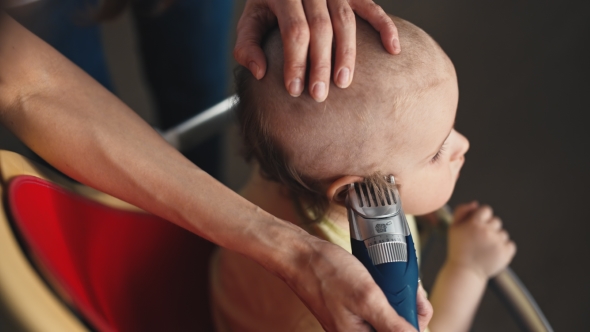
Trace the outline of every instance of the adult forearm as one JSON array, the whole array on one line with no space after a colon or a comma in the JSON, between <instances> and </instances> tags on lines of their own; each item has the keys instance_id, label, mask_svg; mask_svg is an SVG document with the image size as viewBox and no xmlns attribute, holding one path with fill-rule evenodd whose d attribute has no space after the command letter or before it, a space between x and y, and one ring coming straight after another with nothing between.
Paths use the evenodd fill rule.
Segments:
<instances>
[{"instance_id":1,"label":"adult forearm","mask_svg":"<svg viewBox=\"0 0 590 332\"><path fill-rule=\"evenodd\" d=\"M170 146L148 125L123 103L63 56L5 15L0 30L0 121L43 158L66 174L88 185L122 199L169 220L216 243L255 258L273 270L280 270L280 264L290 257L275 258L282 254L269 249L279 247L277 243L291 243L293 252L299 245L301 232L289 224L276 219L235 194L199 169Z\"/></svg>"}]
</instances>

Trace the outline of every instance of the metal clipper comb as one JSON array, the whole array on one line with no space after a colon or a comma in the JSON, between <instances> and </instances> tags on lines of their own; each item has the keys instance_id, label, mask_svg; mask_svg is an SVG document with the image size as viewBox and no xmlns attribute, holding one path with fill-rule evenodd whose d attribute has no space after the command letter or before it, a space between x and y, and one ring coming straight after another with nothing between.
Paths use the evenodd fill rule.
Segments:
<instances>
[{"instance_id":1,"label":"metal clipper comb","mask_svg":"<svg viewBox=\"0 0 590 332\"><path fill-rule=\"evenodd\" d=\"M398 191L395 186L379 188L365 182L358 182L349 185L347 198L351 237L359 241L363 241L374 265L395 262L406 262L408 258L406 236L410 235L410 230L402 209ZM394 178L390 175L389 182L395 184Z\"/></svg>"}]
</instances>

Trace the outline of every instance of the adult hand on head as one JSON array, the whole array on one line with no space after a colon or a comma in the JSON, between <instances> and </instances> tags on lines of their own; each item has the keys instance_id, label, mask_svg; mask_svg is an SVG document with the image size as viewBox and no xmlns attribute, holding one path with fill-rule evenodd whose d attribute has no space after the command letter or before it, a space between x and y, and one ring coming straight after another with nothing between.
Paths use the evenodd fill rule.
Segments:
<instances>
[{"instance_id":1,"label":"adult hand on head","mask_svg":"<svg viewBox=\"0 0 590 332\"><path fill-rule=\"evenodd\" d=\"M285 281L302 300L327 331L369 331L371 326L377 331L409 332L415 330L404 318L398 315L388 302L384 294L374 281L364 266L353 256L338 246L314 237L309 240L311 251L306 260L300 259L301 266L293 266L294 270L289 274L297 278L284 278ZM426 298L424 291L420 288L417 297L417 305L419 321L421 332L425 329L432 316L432 307Z\"/></svg>"},{"instance_id":2,"label":"adult hand on head","mask_svg":"<svg viewBox=\"0 0 590 332\"><path fill-rule=\"evenodd\" d=\"M302 93L304 87L308 50L311 64L309 82L310 95L317 101L321 102L327 97L329 89L332 53L332 37L336 38L334 75L334 83L343 89L350 85L354 72L356 52L356 36L355 13L369 22L374 28L380 32L383 44L390 53L396 54L401 51L397 30L393 22L381 8L371 0L248 0L237 27L237 40L233 55L239 63L248 68L257 79L261 79L265 74L267 66L264 54L259 45L265 33L278 22L283 40L285 61L284 74L284 84L291 95L298 96Z\"/></svg>"}]
</instances>

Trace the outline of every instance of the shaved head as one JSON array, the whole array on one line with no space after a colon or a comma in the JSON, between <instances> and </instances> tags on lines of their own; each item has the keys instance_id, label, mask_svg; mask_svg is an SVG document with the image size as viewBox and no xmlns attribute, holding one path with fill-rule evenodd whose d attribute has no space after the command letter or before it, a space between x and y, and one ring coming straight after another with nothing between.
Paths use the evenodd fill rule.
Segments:
<instances>
[{"instance_id":1,"label":"shaved head","mask_svg":"<svg viewBox=\"0 0 590 332\"><path fill-rule=\"evenodd\" d=\"M367 23L357 17L357 61L352 85L343 90L333 85L325 102L319 103L313 100L307 91L297 98L290 96L283 86L283 49L279 30L275 30L269 34L263 47L268 61L268 69L264 78L258 82L245 68L237 69L237 90L239 98L238 113L248 157L256 159L266 177L284 184L295 194L310 201L324 200L324 187L335 179L345 175L369 176L380 171L381 161L377 156L384 153L390 154L400 152L404 149L412 128L430 116L416 107L424 96L444 82L455 78L453 65L437 43L421 29L406 21L392 16L399 32L402 50L399 55L391 55L383 47L378 33Z\"/></svg>"}]
</instances>

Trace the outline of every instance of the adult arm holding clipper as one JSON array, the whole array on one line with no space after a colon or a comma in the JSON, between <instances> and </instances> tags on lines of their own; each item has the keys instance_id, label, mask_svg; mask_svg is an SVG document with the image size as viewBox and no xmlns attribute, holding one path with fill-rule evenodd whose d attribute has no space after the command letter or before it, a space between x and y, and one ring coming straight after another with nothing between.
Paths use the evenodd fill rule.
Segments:
<instances>
[{"instance_id":1,"label":"adult arm holding clipper","mask_svg":"<svg viewBox=\"0 0 590 332\"><path fill-rule=\"evenodd\" d=\"M300 229L270 215L240 197L200 170L167 144L159 135L124 104L82 71L42 41L4 14L0 12L0 121L36 152L63 172L80 181L150 211L214 242L250 257L286 281L318 318L327 330L368 330L365 321L380 331L412 331L411 327L402 318L398 317L364 267L352 256L334 245L310 236Z\"/></svg>"}]
</instances>

